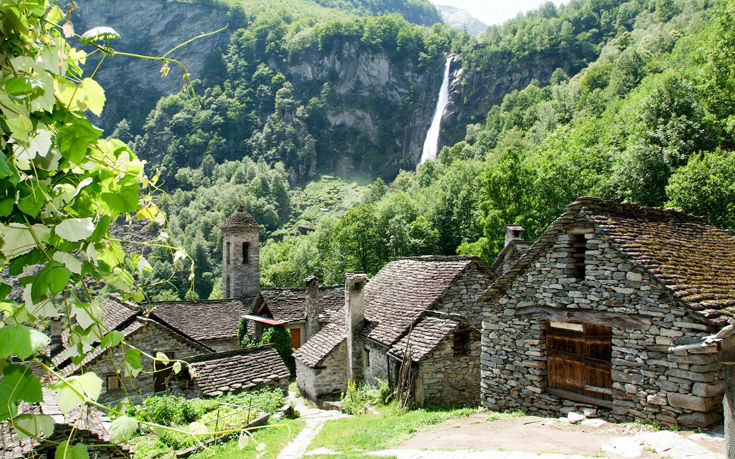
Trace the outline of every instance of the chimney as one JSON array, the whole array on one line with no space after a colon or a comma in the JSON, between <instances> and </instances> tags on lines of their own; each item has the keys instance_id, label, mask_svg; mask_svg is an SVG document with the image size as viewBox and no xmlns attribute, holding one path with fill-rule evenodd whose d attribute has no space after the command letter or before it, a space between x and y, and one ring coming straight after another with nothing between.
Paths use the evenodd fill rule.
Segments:
<instances>
[{"instance_id":1,"label":"chimney","mask_svg":"<svg viewBox=\"0 0 735 459\"><path fill-rule=\"evenodd\" d=\"M360 273L346 273L345 290L345 319L347 340L348 362L348 377L353 381L360 381L363 377L363 345L360 333L364 324L364 312L365 308L364 289L368 279L366 274Z\"/></svg>"},{"instance_id":2,"label":"chimney","mask_svg":"<svg viewBox=\"0 0 735 459\"><path fill-rule=\"evenodd\" d=\"M319 319L319 278L315 276L311 276L305 279L306 288L305 295L306 323L306 340L310 339L319 332L320 328Z\"/></svg>"},{"instance_id":3,"label":"chimney","mask_svg":"<svg viewBox=\"0 0 735 459\"><path fill-rule=\"evenodd\" d=\"M502 229L505 233L505 246L507 247L510 242L514 240L522 240L521 233L525 230L522 226L518 225L505 225Z\"/></svg>"}]
</instances>

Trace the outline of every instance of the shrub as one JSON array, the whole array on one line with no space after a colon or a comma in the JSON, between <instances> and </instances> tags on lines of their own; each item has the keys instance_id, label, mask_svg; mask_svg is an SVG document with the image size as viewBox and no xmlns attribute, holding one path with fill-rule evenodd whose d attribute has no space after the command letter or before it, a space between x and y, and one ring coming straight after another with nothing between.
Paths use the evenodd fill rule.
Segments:
<instances>
[{"instance_id":1,"label":"shrub","mask_svg":"<svg viewBox=\"0 0 735 459\"><path fill-rule=\"evenodd\" d=\"M134 457L137 459L146 459L158 457L170 452L170 448L158 438L149 438L151 439L146 439L139 442L134 445Z\"/></svg>"},{"instance_id":2,"label":"shrub","mask_svg":"<svg viewBox=\"0 0 735 459\"><path fill-rule=\"evenodd\" d=\"M370 389L364 385L359 385L351 379L348 383L346 392L342 394L340 401L340 405L343 411L349 414L360 414L366 412L368 404L373 401L372 397L370 395Z\"/></svg>"},{"instance_id":3,"label":"shrub","mask_svg":"<svg viewBox=\"0 0 735 459\"><path fill-rule=\"evenodd\" d=\"M283 392L279 389L270 389L265 388L255 391L243 392L236 394L229 394L218 397L214 400L221 402L245 406L251 406L268 413L275 413L278 409L282 407L285 402L285 398Z\"/></svg>"},{"instance_id":4,"label":"shrub","mask_svg":"<svg viewBox=\"0 0 735 459\"><path fill-rule=\"evenodd\" d=\"M154 396L146 398L141 405L128 407L127 414L141 420L160 424L169 425L189 423L195 421L201 414L198 410L193 407L190 401L182 397L163 395L165 396Z\"/></svg>"}]
</instances>

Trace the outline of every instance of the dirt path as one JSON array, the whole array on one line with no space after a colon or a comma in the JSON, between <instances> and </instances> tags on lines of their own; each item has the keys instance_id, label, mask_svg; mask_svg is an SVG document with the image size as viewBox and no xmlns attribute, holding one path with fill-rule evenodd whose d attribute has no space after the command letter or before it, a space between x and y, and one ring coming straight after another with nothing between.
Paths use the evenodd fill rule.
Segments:
<instances>
[{"instance_id":1,"label":"dirt path","mask_svg":"<svg viewBox=\"0 0 735 459\"><path fill-rule=\"evenodd\" d=\"M327 420L340 418L347 416L340 412L334 411L323 410L306 405L303 398L297 397L294 392L290 392L286 402L293 402L295 409L299 411L300 415L300 419L306 421L306 425L302 431L288 444L283 448L277 458L280 459L294 459L304 457L307 448Z\"/></svg>"},{"instance_id":2,"label":"dirt path","mask_svg":"<svg viewBox=\"0 0 735 459\"><path fill-rule=\"evenodd\" d=\"M480 457L473 454L483 449L484 457L525 457L524 454L543 455L554 457L597 455L614 458L636 457L645 458L686 458L719 459L724 458L724 440L721 434L698 434L691 432L656 431L644 426L629 424L611 424L598 419L587 419L578 424L571 424L565 419L556 419L531 416L509 417L492 421L488 413L480 413L464 418L459 418L437 425L428 427L418 433L394 450L380 452L402 458L434 457L428 449L461 450L444 457ZM488 451L500 453L489 456Z\"/></svg>"}]
</instances>

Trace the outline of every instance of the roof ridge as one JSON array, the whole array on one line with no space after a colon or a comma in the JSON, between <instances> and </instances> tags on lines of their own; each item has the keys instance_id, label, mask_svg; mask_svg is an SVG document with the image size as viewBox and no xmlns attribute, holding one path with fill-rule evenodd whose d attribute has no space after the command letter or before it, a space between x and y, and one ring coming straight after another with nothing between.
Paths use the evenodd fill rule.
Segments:
<instances>
[{"instance_id":1,"label":"roof ridge","mask_svg":"<svg viewBox=\"0 0 735 459\"><path fill-rule=\"evenodd\" d=\"M395 257L390 257L388 261L400 261L404 260L419 261L435 261L439 262L462 261L466 261L481 260L480 256L472 255L423 255L419 256Z\"/></svg>"},{"instance_id":2,"label":"roof ridge","mask_svg":"<svg viewBox=\"0 0 735 459\"><path fill-rule=\"evenodd\" d=\"M262 344L260 345L225 351L216 352L200 355L185 359L186 363L196 363L220 359L240 355L246 355L270 349L275 349L273 344Z\"/></svg>"},{"instance_id":3,"label":"roof ridge","mask_svg":"<svg viewBox=\"0 0 735 459\"><path fill-rule=\"evenodd\" d=\"M224 302L229 301L248 301L248 300L252 302L255 298L255 296L251 297L243 297L231 298L215 299L193 300L172 300L150 301L146 303L151 306L173 304L177 304L181 305L186 304L212 304Z\"/></svg>"},{"instance_id":4,"label":"roof ridge","mask_svg":"<svg viewBox=\"0 0 735 459\"><path fill-rule=\"evenodd\" d=\"M709 224L707 216L702 216L690 215L683 211L672 208L664 208L638 205L638 203L627 201L620 202L612 200L604 200L598 197L586 196L582 196L567 206L567 208L573 205L581 205L593 208L624 213L634 213L646 216L677 217L681 219Z\"/></svg>"}]
</instances>

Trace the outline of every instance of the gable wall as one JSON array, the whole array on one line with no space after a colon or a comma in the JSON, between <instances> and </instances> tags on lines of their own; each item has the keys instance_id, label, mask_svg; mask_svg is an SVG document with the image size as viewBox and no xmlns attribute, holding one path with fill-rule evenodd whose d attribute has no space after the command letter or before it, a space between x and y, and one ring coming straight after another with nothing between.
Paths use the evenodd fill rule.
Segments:
<instances>
[{"instance_id":1,"label":"gable wall","mask_svg":"<svg viewBox=\"0 0 735 459\"><path fill-rule=\"evenodd\" d=\"M139 349L152 355L158 352L165 352L169 358L183 359L205 353L203 349L171 333L165 328L152 323L148 323L129 337L127 342ZM124 367L124 356L119 347L112 351L114 367L107 351L98 357L91 365L85 366L84 371L94 371L103 381L102 392L99 402L105 402L116 400L125 396L123 389L107 392L106 381L106 375L115 373L115 366L122 374ZM145 373L153 370L153 363L147 357L140 357L145 370L134 379L123 377L123 383L128 392L132 394L142 393L147 394L153 393L154 387L154 377L152 373Z\"/></svg>"},{"instance_id":2,"label":"gable wall","mask_svg":"<svg viewBox=\"0 0 735 459\"><path fill-rule=\"evenodd\" d=\"M296 358L296 371L297 383L301 394L308 399L314 401L323 397L329 397L338 395L346 390L348 377L347 372L347 349L346 342L343 341L335 347L319 365L318 368L311 368L300 361Z\"/></svg>"},{"instance_id":3,"label":"gable wall","mask_svg":"<svg viewBox=\"0 0 735 459\"><path fill-rule=\"evenodd\" d=\"M479 330L482 324L482 316L483 306L481 302L477 300L487 288L491 284L486 277L479 269L476 263L472 263L464 272L460 274L442 296L440 303L433 309L443 312L457 314L468 318L471 325Z\"/></svg>"},{"instance_id":4,"label":"gable wall","mask_svg":"<svg viewBox=\"0 0 735 459\"><path fill-rule=\"evenodd\" d=\"M641 326L613 325L612 348L612 374L613 410L598 409L599 414L618 421L638 419L665 425L681 424L686 426L707 425L719 420L723 372L713 356L702 355L697 364L678 362L675 356L668 358L668 346L700 338L707 334L706 327L693 317L647 274L624 259L604 235L594 232L585 235L587 242L585 281L575 280L570 267L571 253L568 234L556 235L552 246L547 249L499 295L486 302L483 326L481 368L482 404L495 410L516 410L553 415L579 407L579 403L559 398L546 392L547 375L545 341L545 320L535 316L516 316L520 308L537 306L578 311L611 312L643 319L649 323Z\"/></svg>"},{"instance_id":5,"label":"gable wall","mask_svg":"<svg viewBox=\"0 0 735 459\"><path fill-rule=\"evenodd\" d=\"M449 334L433 352L419 363L416 386L416 400L418 405L422 406L426 403L450 407L475 406L480 405L480 363L481 345L479 332L471 332L466 355L455 356L453 351L454 333Z\"/></svg>"}]
</instances>

